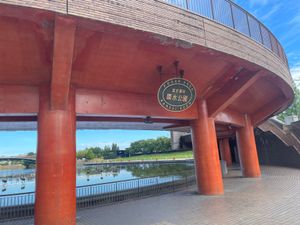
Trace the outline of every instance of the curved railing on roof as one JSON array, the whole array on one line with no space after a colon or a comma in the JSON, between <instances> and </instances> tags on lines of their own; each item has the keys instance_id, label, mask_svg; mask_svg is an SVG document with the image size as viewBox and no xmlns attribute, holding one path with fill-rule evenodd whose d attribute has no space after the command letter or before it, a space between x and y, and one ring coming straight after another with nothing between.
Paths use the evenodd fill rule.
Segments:
<instances>
[{"instance_id":1,"label":"curved railing on roof","mask_svg":"<svg viewBox=\"0 0 300 225\"><path fill-rule=\"evenodd\" d=\"M273 52L288 66L287 58L283 49L280 43L270 31L260 22L252 15L236 4L229 0L162 0L165 2L187 10L194 13L215 21L231 28L251 38Z\"/></svg>"}]
</instances>

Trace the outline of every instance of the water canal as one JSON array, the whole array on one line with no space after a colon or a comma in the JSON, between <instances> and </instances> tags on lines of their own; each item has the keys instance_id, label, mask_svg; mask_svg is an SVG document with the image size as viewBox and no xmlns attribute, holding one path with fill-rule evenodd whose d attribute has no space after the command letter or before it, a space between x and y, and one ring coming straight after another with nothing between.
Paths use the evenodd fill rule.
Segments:
<instances>
[{"instance_id":1,"label":"water canal","mask_svg":"<svg viewBox=\"0 0 300 225\"><path fill-rule=\"evenodd\" d=\"M191 162L187 162L183 163L143 163L135 164L113 165L109 164L105 165L97 165L87 166L81 165L77 167L77 178L76 182L78 187L89 185L95 185L127 180L140 178L144 178L145 181L150 181L154 178L158 179L159 184L160 183L168 182L170 178L187 176L191 176L194 172L194 164ZM1 190L0 195L10 195L31 192L35 192L35 169L18 169L16 170L0 170L0 174Z\"/></svg>"}]
</instances>

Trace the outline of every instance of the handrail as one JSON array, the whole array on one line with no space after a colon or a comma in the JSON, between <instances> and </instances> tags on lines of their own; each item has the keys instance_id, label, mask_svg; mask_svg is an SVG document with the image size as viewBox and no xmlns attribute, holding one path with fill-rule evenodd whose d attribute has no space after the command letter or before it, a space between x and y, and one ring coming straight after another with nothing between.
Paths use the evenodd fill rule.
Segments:
<instances>
[{"instance_id":1,"label":"handrail","mask_svg":"<svg viewBox=\"0 0 300 225\"><path fill-rule=\"evenodd\" d=\"M272 52L284 62L288 66L288 61L284 50L282 46L278 40L268 28L260 22L257 18L235 3L229 0L160 0L163 2L188 11L222 24L250 38L263 46Z\"/></svg>"},{"instance_id":2,"label":"handrail","mask_svg":"<svg viewBox=\"0 0 300 225\"><path fill-rule=\"evenodd\" d=\"M87 208L124 201L131 199L135 199L172 192L184 189L195 184L196 180L194 175L187 175L183 176L170 176L161 181L159 177L149 177L153 179L148 178L124 180L130 184L126 185L118 185L117 181L108 187L99 188L97 185L94 187L83 187L83 190L77 196L76 205L78 210L85 208ZM8 198L0 199L0 223L4 221L19 218L33 217L34 213L34 204L35 200L34 191L29 193L23 193L23 196L9 196ZM102 184L106 185L107 183Z\"/></svg>"},{"instance_id":3,"label":"handrail","mask_svg":"<svg viewBox=\"0 0 300 225\"><path fill-rule=\"evenodd\" d=\"M36 193L34 192L23 192L23 193L9 194L4 195L0 195L0 198L8 197L17 196L28 195Z\"/></svg>"},{"instance_id":4,"label":"handrail","mask_svg":"<svg viewBox=\"0 0 300 225\"><path fill-rule=\"evenodd\" d=\"M127 182L134 181L138 181L142 180L158 178L164 175L156 175L158 176L146 177L136 178L124 180L108 182L104 183L100 183L87 185L76 186L76 189L84 188L89 187L94 187L104 185L114 184ZM36 192L24 192L22 193L12 194L0 195L0 198L8 197L17 196L33 194ZM180 176L183 174L180 174L176 175L172 175L166 177L169 177ZM186 172L190 170L182 170L184 171L179 171L182 172Z\"/></svg>"},{"instance_id":5,"label":"handrail","mask_svg":"<svg viewBox=\"0 0 300 225\"><path fill-rule=\"evenodd\" d=\"M150 177L135 178L131 179L116 181L109 182L103 183L94 184L86 185L77 186L76 188L78 189L79 188L91 187L93 186L106 185L118 183L123 182L136 181L144 179L151 179L159 177L159 174L158 176Z\"/></svg>"}]
</instances>

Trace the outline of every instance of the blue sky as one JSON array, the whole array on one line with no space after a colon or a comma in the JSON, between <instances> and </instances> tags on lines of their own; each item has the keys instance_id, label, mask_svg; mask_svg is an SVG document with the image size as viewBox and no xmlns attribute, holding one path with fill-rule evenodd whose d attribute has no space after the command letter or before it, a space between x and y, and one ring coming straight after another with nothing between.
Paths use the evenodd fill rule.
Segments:
<instances>
[{"instance_id":1,"label":"blue sky","mask_svg":"<svg viewBox=\"0 0 300 225\"><path fill-rule=\"evenodd\" d=\"M84 149L85 147L98 146L103 147L106 145L111 145L112 143L116 143L123 149L129 146L131 142L142 139L155 138L160 136L164 136L169 137L171 133L164 131L147 131L141 130L137 131L133 130L78 130L76 136L77 134L77 150ZM24 154L30 152L36 152L37 140L37 131L11 131L9 132L0 132L0 156Z\"/></svg>"},{"instance_id":2,"label":"blue sky","mask_svg":"<svg viewBox=\"0 0 300 225\"><path fill-rule=\"evenodd\" d=\"M284 47L288 58L292 75L296 79L300 79L300 0L235 0L235 2L254 15L272 31ZM114 142L119 144L121 148L125 148L130 145L131 142L139 139L154 138L160 136L169 136L169 132L157 131L135 131L105 130L93 131L88 130L84 131L77 131L77 149L82 149L88 146L100 146L109 145ZM0 155L13 155L25 153L32 151L36 152L36 132L23 132L0 132Z\"/></svg>"},{"instance_id":3,"label":"blue sky","mask_svg":"<svg viewBox=\"0 0 300 225\"><path fill-rule=\"evenodd\" d=\"M300 0L236 0L234 1L252 14L257 18L270 29L280 42L285 50L288 58L291 71L292 75L294 79L300 79Z\"/></svg>"}]
</instances>

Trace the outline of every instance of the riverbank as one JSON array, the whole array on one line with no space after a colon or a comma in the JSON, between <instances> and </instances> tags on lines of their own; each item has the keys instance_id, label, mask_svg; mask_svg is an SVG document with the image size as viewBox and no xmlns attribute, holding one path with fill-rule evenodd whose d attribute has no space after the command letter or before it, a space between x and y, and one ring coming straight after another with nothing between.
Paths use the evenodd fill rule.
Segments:
<instances>
[{"instance_id":1,"label":"riverbank","mask_svg":"<svg viewBox=\"0 0 300 225\"><path fill-rule=\"evenodd\" d=\"M102 158L98 158L90 160L77 160L77 164L80 165L91 165L112 164L118 164L139 163L155 163L162 162L162 163L166 162L170 163L172 162L176 163L180 162L193 161L193 154L192 150L188 151L176 152L166 153L154 154L125 157L121 157L113 159L106 160ZM10 165L0 165L0 170L5 170L24 169L25 167L24 165L20 164L14 164Z\"/></svg>"},{"instance_id":2,"label":"riverbank","mask_svg":"<svg viewBox=\"0 0 300 225\"><path fill-rule=\"evenodd\" d=\"M179 152L165 153L155 154L143 155L127 157L122 157L114 159L105 160L101 158L94 159L87 161L78 161L79 164L99 164L116 163L120 163L141 162L155 162L160 161L158 162L167 161L174 161L178 162L180 160L192 160L193 158L193 154L192 150L190 151Z\"/></svg>"},{"instance_id":3,"label":"riverbank","mask_svg":"<svg viewBox=\"0 0 300 225\"><path fill-rule=\"evenodd\" d=\"M0 165L0 170L14 170L21 169L25 169L25 166L21 164L15 164L11 165Z\"/></svg>"},{"instance_id":4,"label":"riverbank","mask_svg":"<svg viewBox=\"0 0 300 225\"><path fill-rule=\"evenodd\" d=\"M123 161L119 161L111 162L113 161L95 162L87 162L80 164L83 165L87 166L104 165L121 165L134 164L149 163L154 164L173 163L193 163L194 161L194 159L168 159L164 160L141 160Z\"/></svg>"}]
</instances>

